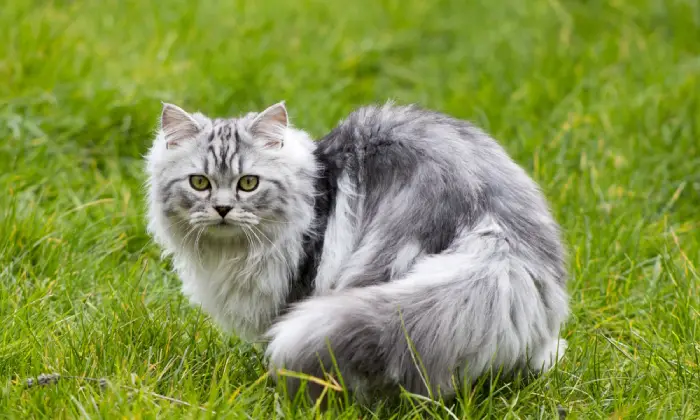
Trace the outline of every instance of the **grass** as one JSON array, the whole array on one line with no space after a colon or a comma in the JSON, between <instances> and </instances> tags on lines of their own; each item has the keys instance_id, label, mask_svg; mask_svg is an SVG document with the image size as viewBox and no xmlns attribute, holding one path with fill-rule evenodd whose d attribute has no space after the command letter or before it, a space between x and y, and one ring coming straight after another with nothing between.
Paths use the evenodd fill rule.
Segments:
<instances>
[{"instance_id":1,"label":"grass","mask_svg":"<svg viewBox=\"0 0 700 420\"><path fill-rule=\"evenodd\" d=\"M122 417L333 418L557 418L558 405L573 418L700 418L700 3L695 0L533 0L528 2L439 0L428 2L390 0L349 2L268 0L259 2L5 0L0 15L0 356L0 414L10 418ZM388 99L417 103L474 121L498 138L512 155L540 183L564 229L570 256L572 316L563 333L571 345L558 369L527 385L505 384L464 394L456 403L431 403L405 394L399 403L372 410L353 404L326 412L284 398L266 377L260 350L221 334L205 315L181 298L178 282L145 233L141 154L147 149L163 100L216 115L232 115L286 99L294 123L320 136L356 106ZM64 376L56 385L24 388L22 380L54 371ZM107 385L68 377L107 378Z\"/></svg>"}]
</instances>

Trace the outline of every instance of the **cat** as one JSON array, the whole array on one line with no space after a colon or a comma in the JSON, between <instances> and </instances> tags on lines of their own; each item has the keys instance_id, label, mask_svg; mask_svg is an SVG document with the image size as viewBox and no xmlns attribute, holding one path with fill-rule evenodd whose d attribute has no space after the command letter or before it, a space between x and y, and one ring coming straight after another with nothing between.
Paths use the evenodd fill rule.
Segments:
<instances>
[{"instance_id":1,"label":"cat","mask_svg":"<svg viewBox=\"0 0 700 420\"><path fill-rule=\"evenodd\" d=\"M504 374L545 372L558 362L567 347L559 332L569 313L564 248L557 225L538 186L495 140L471 123L414 105L385 104L360 107L318 142L290 123L284 101L259 112L251 112L236 118L215 119L164 103L158 132L145 160L148 179L148 230L166 255L170 255L186 296L210 315L225 330L252 342L264 341L270 370L278 382L280 368L320 377L336 369L348 389L360 398L401 389L427 396L453 397L463 382L472 382L491 369L501 369ZM285 377L291 390L298 386L298 381ZM310 383L308 390L318 397L319 387Z\"/></svg>"}]
</instances>

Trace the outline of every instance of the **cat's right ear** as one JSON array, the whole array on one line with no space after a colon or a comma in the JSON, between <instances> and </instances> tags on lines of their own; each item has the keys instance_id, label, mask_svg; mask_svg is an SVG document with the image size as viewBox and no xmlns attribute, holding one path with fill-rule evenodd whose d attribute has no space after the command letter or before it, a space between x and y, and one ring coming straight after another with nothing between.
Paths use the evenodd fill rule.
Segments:
<instances>
[{"instance_id":1,"label":"cat's right ear","mask_svg":"<svg viewBox=\"0 0 700 420\"><path fill-rule=\"evenodd\" d=\"M196 120L188 113L179 107L175 105L167 103L163 103L163 107L160 120L161 128L166 140L166 147L171 148L177 146L180 142L188 140L196 136L202 128Z\"/></svg>"}]
</instances>

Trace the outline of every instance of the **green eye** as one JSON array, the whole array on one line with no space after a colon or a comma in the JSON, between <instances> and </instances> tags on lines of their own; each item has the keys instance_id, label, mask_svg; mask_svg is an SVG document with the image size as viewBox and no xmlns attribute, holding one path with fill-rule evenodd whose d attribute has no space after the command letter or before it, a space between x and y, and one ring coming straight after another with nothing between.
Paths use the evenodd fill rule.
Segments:
<instances>
[{"instance_id":1,"label":"green eye","mask_svg":"<svg viewBox=\"0 0 700 420\"><path fill-rule=\"evenodd\" d=\"M192 175L189 179L191 187L198 191L202 191L210 188L210 181L205 177L201 175Z\"/></svg>"},{"instance_id":2,"label":"green eye","mask_svg":"<svg viewBox=\"0 0 700 420\"><path fill-rule=\"evenodd\" d=\"M258 185L258 177L253 175L245 175L239 179L238 184L238 188L243 191L248 192L252 191L256 189Z\"/></svg>"}]
</instances>

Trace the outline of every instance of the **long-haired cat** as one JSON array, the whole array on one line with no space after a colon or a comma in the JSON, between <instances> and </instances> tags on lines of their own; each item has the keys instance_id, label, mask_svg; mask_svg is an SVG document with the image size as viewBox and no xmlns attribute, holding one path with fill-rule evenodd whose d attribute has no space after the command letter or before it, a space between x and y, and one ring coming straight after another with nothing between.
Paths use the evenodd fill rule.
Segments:
<instances>
[{"instance_id":1,"label":"long-haired cat","mask_svg":"<svg viewBox=\"0 0 700 420\"><path fill-rule=\"evenodd\" d=\"M560 327L569 314L564 253L558 228L538 187L490 136L467 122L414 106L368 106L355 111L317 143L290 124L284 102L237 118L214 119L165 103L160 128L147 157L149 231L173 261L186 295L214 318L225 329L251 341L266 340L270 366L320 376L337 368L348 388L361 396L402 387L417 394L451 396L463 381L472 381L493 367L506 373L547 371L564 352L566 341L559 339Z\"/></svg>"}]
</instances>

